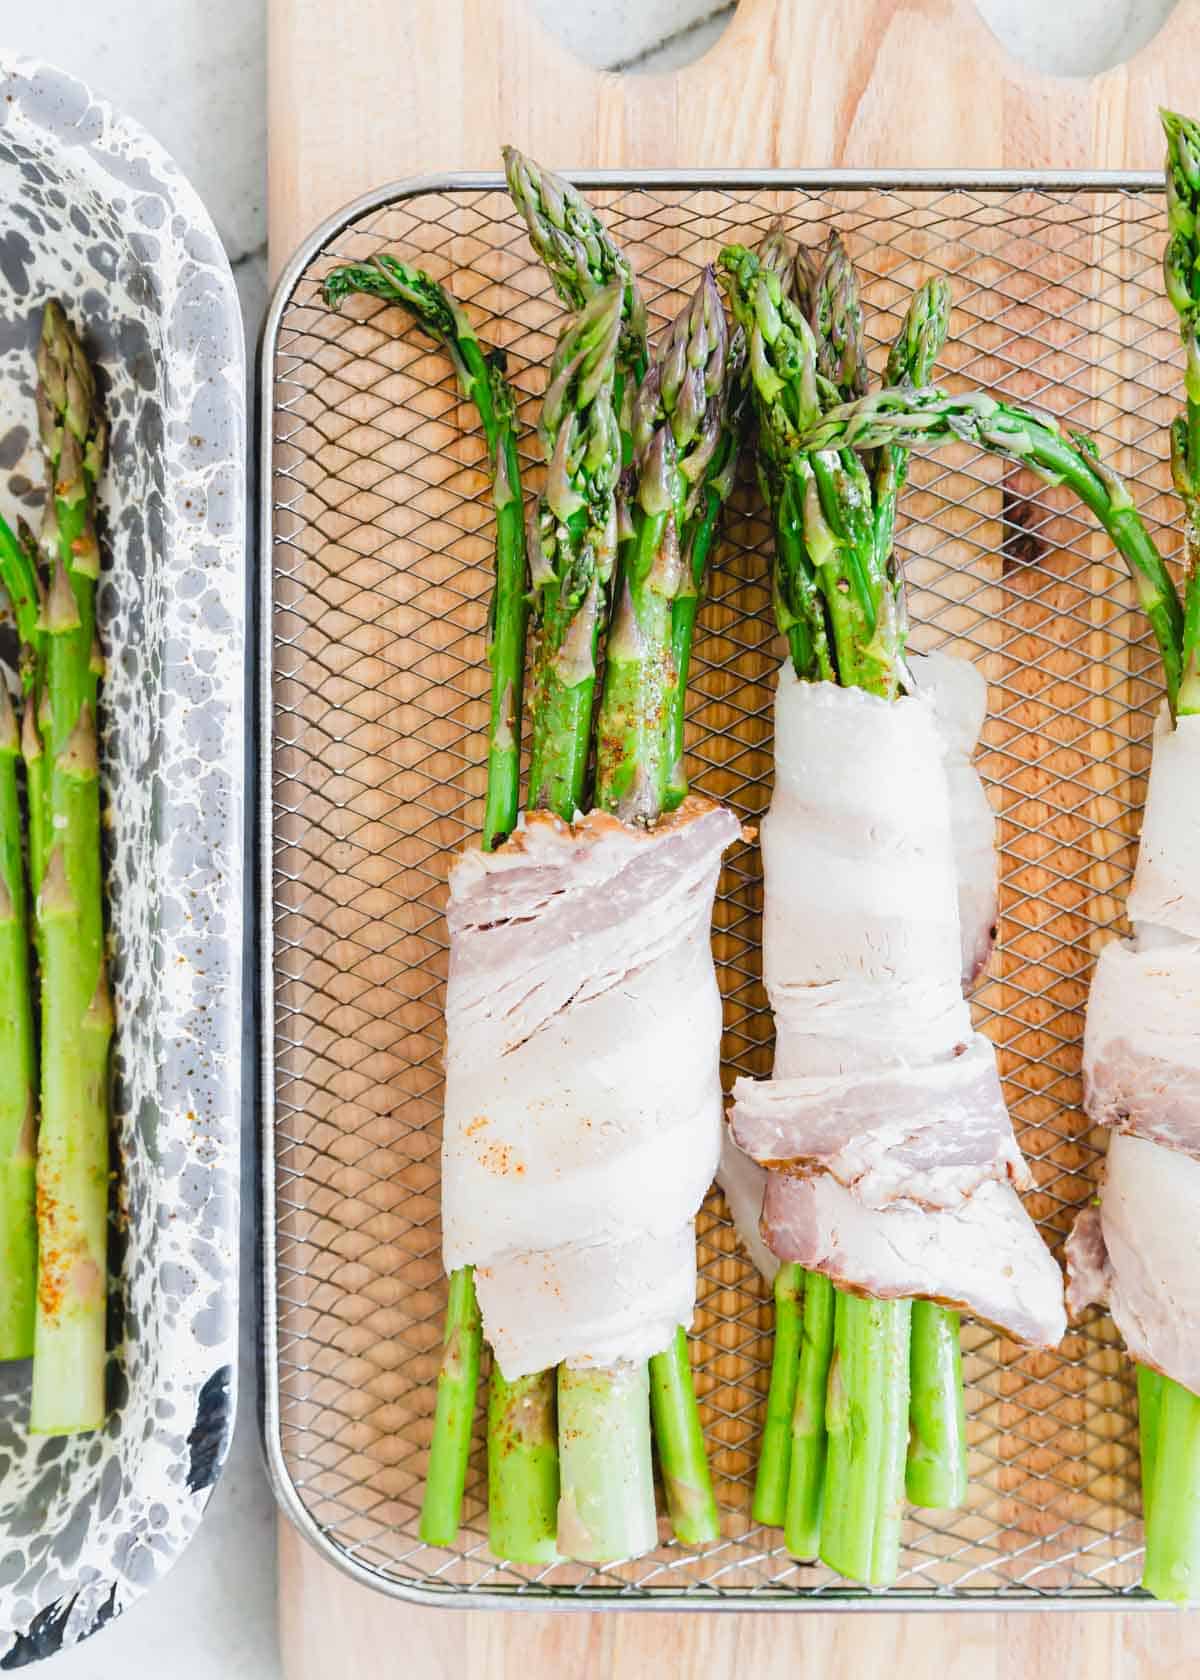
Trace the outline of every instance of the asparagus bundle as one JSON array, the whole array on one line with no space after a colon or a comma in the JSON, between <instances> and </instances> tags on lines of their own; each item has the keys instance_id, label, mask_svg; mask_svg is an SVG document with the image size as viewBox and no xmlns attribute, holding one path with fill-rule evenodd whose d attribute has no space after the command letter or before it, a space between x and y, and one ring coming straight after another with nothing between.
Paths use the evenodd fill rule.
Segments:
<instances>
[{"instance_id":1,"label":"asparagus bundle","mask_svg":"<svg viewBox=\"0 0 1200 1680\"><path fill-rule=\"evenodd\" d=\"M1138 1363L1147 1544L1144 1585L1156 1596L1184 1602L1200 1592L1200 1460L1200 1367L1194 1353L1195 1280L1200 1271L1193 1216L1200 1187L1194 1021L1200 990L1200 905L1192 861L1199 744L1192 691L1200 632L1196 577L1196 459L1200 457L1196 330L1200 306L1195 219L1200 202L1200 130L1188 120L1165 113L1170 234L1164 265L1168 293L1176 307L1187 354L1187 411L1172 427L1172 465L1185 516L1185 604L1119 477L1103 463L1087 437L1066 437L1052 417L978 393L949 397L936 390L884 391L828 412L804 432L811 448L919 448L963 440L1023 464L1051 483L1066 483L1094 513L1125 561L1162 657L1167 705L1159 723L1138 867L1128 906L1136 938L1105 947L1092 984L1084 1053L1085 1103L1093 1119L1116 1127L1099 1204L1080 1214L1068 1243L1069 1305L1076 1312L1092 1301L1108 1305Z\"/></svg>"},{"instance_id":2,"label":"asparagus bundle","mask_svg":"<svg viewBox=\"0 0 1200 1680\"><path fill-rule=\"evenodd\" d=\"M1138 861L1127 906L1134 938L1109 944L1100 955L1089 998L1084 1054L1085 1105L1092 1120L1115 1128L1098 1203L1082 1212L1068 1241L1069 1303L1076 1310L1093 1300L1108 1306L1137 1364L1146 1547L1143 1584L1155 1597L1184 1603L1200 1598L1200 1360L1196 1353L1196 1311L1200 1306L1196 1211L1200 1195L1200 1081L1195 1026L1200 994L1200 886L1194 861L1200 762L1200 276L1200 230L1200 125L1164 111L1169 238L1163 263L1167 293L1177 313L1186 356L1185 411L1170 427L1173 476L1184 514L1183 606L1167 582L1160 582L1154 601L1169 703L1158 723Z\"/></svg>"},{"instance_id":3,"label":"asparagus bundle","mask_svg":"<svg viewBox=\"0 0 1200 1680\"><path fill-rule=\"evenodd\" d=\"M1061 1292L1055 1269L1010 1187L1025 1175L999 1091L991 1047L971 1033L960 989L960 934L944 751L927 706L909 693L902 587L892 548L897 495L907 466L903 438L863 455L812 438L824 415L866 388L861 312L853 271L835 235L818 272L787 265L776 243L763 258L736 247L722 257L735 315L747 331L759 424L760 474L776 532L775 615L790 647L776 706L776 791L762 831L767 898L763 966L777 1021L776 1073L769 1084L737 1083L732 1136L768 1173L762 1229L776 1255L776 1348L755 1507L759 1520L784 1523L789 1548L872 1584L895 1577L903 1490L927 1503L958 1503L966 1481L956 1317L935 1302L960 1301L1031 1339L1052 1343L1061 1331ZM889 379L923 384L946 332L947 297L936 281L916 293L889 362ZM974 1140L969 1170L954 1128L969 1113ZM964 1175L941 1165L948 1141ZM897 926L896 905L905 905L912 922Z\"/></svg>"},{"instance_id":4,"label":"asparagus bundle","mask_svg":"<svg viewBox=\"0 0 1200 1680\"><path fill-rule=\"evenodd\" d=\"M555 351L539 429L549 470L529 527L529 579L536 629L529 684L532 730L528 815L516 821L516 760L498 768L497 741L519 741L519 687L498 682L498 659L511 674L525 629L504 606L522 586L498 549L488 821L483 853L464 855L452 875L444 1230L447 1255L472 1255L453 1274L421 1535L430 1543L449 1544L459 1519L482 1329L494 1350L488 1417L489 1507L492 1550L511 1561L544 1562L559 1554L610 1561L656 1543L650 1440L652 1415L675 1534L691 1543L716 1537L716 1520L683 1330L695 1294L691 1217L712 1172L697 1151L665 1198L651 1173L639 1195L601 1202L601 1228L566 1184L547 1205L544 1174L561 1180L580 1124L571 1074L560 1076L553 1105L540 1095L547 1046L572 1029L570 1005L539 1015L538 942L556 915L595 1001L584 1028L595 1035L603 968L618 957L638 974L613 994L623 1009L639 983L672 1007L640 1012L674 1077L667 1109L639 1101L617 1129L647 1128L641 1157L667 1156L697 1123L716 1134L719 1016L706 933L717 863L733 819L697 800L652 836L647 828L682 781L668 726L686 675L671 609L690 577L693 603L737 453L736 359L728 358L723 313L711 273L635 397L646 368L644 317L630 269L578 194L512 153L509 177L533 202L537 247L570 267L560 289L576 309ZM478 348L460 310L415 272L384 258L367 269L338 270L325 284L330 302L355 289L396 298L449 345L467 389L478 375ZM596 739L596 774L609 790L592 818L578 819L588 782L599 649L615 573L620 589ZM559 1106L535 1158L514 1165L505 1126L528 1129L529 1112ZM701 1025L713 1060L683 1074L672 1033L691 1039ZM599 886L604 904L623 903L626 879L644 878L626 919L587 909ZM498 1022L517 1035L492 1073L483 1044ZM556 937L548 983L558 987L569 964ZM584 1077L615 1032L602 1033L590 1056L570 1056ZM550 213L568 222L574 243L540 230ZM629 539L619 546L618 491L629 497ZM610 1178L625 1164L606 1141L601 1155ZM594 1204L596 1166L575 1164ZM621 381L628 381L624 438L616 408ZM658 1119L675 1106L674 1133L655 1136ZM517 486L515 451L497 486ZM610 791L619 781L640 791L632 804ZM639 904L648 888L661 912L656 922ZM639 821L610 827L603 807ZM512 796L492 800L498 773ZM599 926L590 944L576 924ZM485 861L494 839L513 838Z\"/></svg>"}]
</instances>

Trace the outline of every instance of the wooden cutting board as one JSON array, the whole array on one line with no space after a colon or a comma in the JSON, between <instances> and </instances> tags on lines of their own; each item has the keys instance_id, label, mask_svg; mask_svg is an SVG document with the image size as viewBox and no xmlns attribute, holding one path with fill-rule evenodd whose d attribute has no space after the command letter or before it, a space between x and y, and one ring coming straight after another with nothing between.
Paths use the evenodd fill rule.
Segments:
<instances>
[{"instance_id":1,"label":"wooden cutting board","mask_svg":"<svg viewBox=\"0 0 1200 1680\"><path fill-rule=\"evenodd\" d=\"M966 0L743 0L724 36L700 63L666 77L605 77L575 62L519 0L269 0L269 226L274 270L321 219L379 183L447 168L496 168L500 143L509 139L555 167L707 167L1158 168L1161 158L1156 106L1196 107L1200 65L1200 0L1183 0L1163 30L1132 62L1089 81L1043 78L1010 60ZM413 1610L358 1587L326 1564L281 1520L279 1603L281 1642L288 1680L330 1680L339 1674L431 1680L448 1673L517 1680L550 1672L621 1679L664 1670L691 1678L751 1672L760 1680L808 1672L832 1680L897 1669L952 1680L1030 1680L1043 1673L1085 1672L1094 1680L1200 1675L1200 1615L1129 1613L700 1615L477 1613Z\"/></svg>"}]
</instances>

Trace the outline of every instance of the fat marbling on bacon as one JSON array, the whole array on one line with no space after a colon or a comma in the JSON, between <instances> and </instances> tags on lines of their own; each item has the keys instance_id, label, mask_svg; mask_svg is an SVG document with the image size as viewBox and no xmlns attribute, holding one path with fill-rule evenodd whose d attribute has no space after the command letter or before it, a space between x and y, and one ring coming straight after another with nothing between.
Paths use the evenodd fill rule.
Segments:
<instances>
[{"instance_id":1,"label":"fat marbling on bacon","mask_svg":"<svg viewBox=\"0 0 1200 1680\"><path fill-rule=\"evenodd\" d=\"M499 850L462 853L450 873L445 1119L443 1137L443 1250L447 1272L472 1263L486 1336L509 1380L560 1362L606 1365L656 1354L692 1316L695 1290L694 1216L713 1177L719 1149L721 1008L710 948L711 915L722 852L740 830L733 815L703 798L692 796L649 831L596 811L570 825L547 813L529 813Z\"/></svg>"},{"instance_id":2,"label":"fat marbling on bacon","mask_svg":"<svg viewBox=\"0 0 1200 1680\"><path fill-rule=\"evenodd\" d=\"M802 683L785 664L776 699L776 790L761 829L765 877L764 976L776 1019L777 1045L772 1081L737 1081L730 1121L732 1140L768 1171L762 1205L761 1233L774 1256L826 1272L840 1284L878 1296L923 1296L964 1307L1025 1341L1053 1345L1065 1328L1061 1276L1015 1192L1028 1179L1003 1102L991 1044L972 1028L961 984L979 968L985 914L988 950L994 918L995 857L982 855L992 824L971 793L957 825L952 817L951 780L957 782L959 805L979 717L971 715L948 746L945 718L953 713L953 697L942 705L942 728L928 695L887 701L852 688ZM962 903L974 904L970 943L962 939ZM959 680L956 691L971 697L974 685ZM972 887L962 892L959 862Z\"/></svg>"},{"instance_id":3,"label":"fat marbling on bacon","mask_svg":"<svg viewBox=\"0 0 1200 1680\"><path fill-rule=\"evenodd\" d=\"M1091 1303L1108 1306L1133 1358L1200 1392L1200 1218L1200 847L1200 716L1182 716L1173 727L1165 707L1157 724L1139 857L1127 905L1134 939L1111 942L1100 954L1089 997L1084 1048L1084 1101L1090 1119L1113 1129L1097 1205L1083 1210L1067 1243L1068 1303L1074 1315Z\"/></svg>"}]
</instances>

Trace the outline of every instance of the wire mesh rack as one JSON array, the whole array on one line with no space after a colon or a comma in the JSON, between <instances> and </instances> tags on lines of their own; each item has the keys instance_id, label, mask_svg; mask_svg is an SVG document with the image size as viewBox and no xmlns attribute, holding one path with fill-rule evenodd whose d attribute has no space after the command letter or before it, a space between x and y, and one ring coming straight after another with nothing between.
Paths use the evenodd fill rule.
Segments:
<instances>
[{"instance_id":1,"label":"wire mesh rack","mask_svg":"<svg viewBox=\"0 0 1200 1680\"><path fill-rule=\"evenodd\" d=\"M722 1539L697 1553L664 1541L652 1555L615 1568L506 1566L487 1552L483 1409L479 1406L459 1545L428 1549L417 1536L445 1296L438 1220L447 864L479 830L484 782L491 521L483 445L446 361L395 309L361 297L336 315L322 306L318 283L333 263L393 250L452 284L487 341L504 347L524 422L532 422L561 314L498 178L470 176L401 184L361 201L316 233L283 276L268 322L263 359L261 958L263 1069L265 1438L283 1507L330 1560L392 1595L448 1604L677 1606L1123 1604L1137 1587L1142 1544L1132 1375L1110 1320L1094 1313L1052 1353L1030 1352L973 1322L964 1326L971 1493L961 1512L908 1512L899 1584L881 1597L786 1556L779 1534L754 1524L749 1504L769 1369L770 1303L713 1190L696 1222L700 1281L692 1356L722 1513ZM978 761L997 815L1002 864L1001 949L974 1001L978 1023L997 1045L1009 1107L1037 1184L1026 1203L1056 1249L1093 1186L1101 1144L1080 1113L1080 1043L1088 975L1098 949L1121 928L1161 678L1126 578L1104 538L1069 499L1010 465L960 446L913 464L898 543L908 570L914 646L967 654L989 677L991 706ZM803 242L840 228L862 275L871 364L878 374L912 286L933 272L950 279L955 306L942 383L993 389L1041 406L1096 437L1168 554L1176 548L1163 438L1181 386L1177 337L1158 279L1165 224L1159 182L1146 177L764 175L581 176L641 274L653 324L664 322L724 242L753 242L778 219ZM693 785L754 821L771 795L771 685L780 654L770 616L767 527L749 476L735 493L697 639L687 740ZM743 842L726 855L713 934L724 1003L723 1078L769 1072L772 1030L758 963L762 880L756 847ZM528 487L541 482L532 427L525 426Z\"/></svg>"}]
</instances>

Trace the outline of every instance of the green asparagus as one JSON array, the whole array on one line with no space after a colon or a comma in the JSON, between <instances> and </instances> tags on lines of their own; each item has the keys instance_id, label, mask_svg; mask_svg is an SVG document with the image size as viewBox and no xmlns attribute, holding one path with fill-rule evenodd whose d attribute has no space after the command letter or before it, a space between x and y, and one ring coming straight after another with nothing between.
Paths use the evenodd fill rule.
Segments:
<instances>
[{"instance_id":1,"label":"green asparagus","mask_svg":"<svg viewBox=\"0 0 1200 1680\"><path fill-rule=\"evenodd\" d=\"M36 1278L35 1171L35 1126L37 1079L29 953L30 949L17 765L20 752L18 722L5 680L0 673L0 1361L27 1358L33 1351Z\"/></svg>"},{"instance_id":2,"label":"green asparagus","mask_svg":"<svg viewBox=\"0 0 1200 1680\"><path fill-rule=\"evenodd\" d=\"M37 900L38 941L41 958L41 1113L37 1163L38 1289L30 1428L35 1433L61 1434L94 1430L105 1416L105 1321L109 1151L108 1062L113 1026L103 920L96 708L100 661L96 650L95 591L100 559L94 523L94 496L105 455L106 429L98 409L91 366L60 305L50 301L44 310L37 360L39 423L50 478L41 541L50 579L45 608L45 701L40 729L47 768L45 854Z\"/></svg>"},{"instance_id":3,"label":"green asparagus","mask_svg":"<svg viewBox=\"0 0 1200 1680\"><path fill-rule=\"evenodd\" d=\"M1166 1376L1160 1376L1157 1415L1151 1417L1153 1444L1151 1456L1152 1482L1149 1488L1146 1521L1146 1550L1142 1584L1155 1598L1178 1603L1194 1603L1200 1600L1200 1451L1200 1397Z\"/></svg>"},{"instance_id":4,"label":"green asparagus","mask_svg":"<svg viewBox=\"0 0 1200 1680\"><path fill-rule=\"evenodd\" d=\"M696 622L722 508L732 492L749 413L749 383L746 371L745 337L739 327L730 337L719 416L719 436L700 489L699 501L684 522L682 548L682 581L671 607L671 651L676 678L667 709L666 736L667 781L664 809L675 810L689 791L684 762L684 729L691 654Z\"/></svg>"},{"instance_id":5,"label":"green asparagus","mask_svg":"<svg viewBox=\"0 0 1200 1680\"><path fill-rule=\"evenodd\" d=\"M17 772L21 735L8 689L0 676L0 1164L0 1360L25 1358L33 1353L36 1289L35 1128L38 1088L30 949L30 918ZM18 537L0 518L0 580L8 597L20 645L20 680L23 712L36 742L35 712L42 641L36 555L24 531ZM29 777L30 863L34 849L34 822L41 815L42 789L36 777Z\"/></svg>"},{"instance_id":6,"label":"green asparagus","mask_svg":"<svg viewBox=\"0 0 1200 1680\"><path fill-rule=\"evenodd\" d=\"M428 1545L451 1546L459 1527L469 1456L479 1374L482 1340L472 1267L462 1267L452 1275L443 1332L443 1346L437 1382L436 1404L429 1462L419 1526L420 1538Z\"/></svg>"},{"instance_id":7,"label":"green asparagus","mask_svg":"<svg viewBox=\"0 0 1200 1680\"><path fill-rule=\"evenodd\" d=\"M495 580L489 612L488 657L491 675L483 846L489 851L504 840L516 824L520 791L520 744L527 615L525 525L522 502L515 405L501 352L484 350L463 307L424 272L383 253L368 263L334 269L322 282L325 302L335 308L356 292L399 304L448 354L464 397L476 407L487 446L496 521ZM452 1277L443 1344L444 1348L421 1531L427 1543L449 1545L457 1532L466 1476L482 1337L471 1268L463 1268ZM501 1535L508 1532L504 1511L492 1511L493 1526ZM501 1493L512 1484L509 1478L496 1481Z\"/></svg>"},{"instance_id":8,"label":"green asparagus","mask_svg":"<svg viewBox=\"0 0 1200 1680\"><path fill-rule=\"evenodd\" d=\"M580 312L600 292L619 282L621 289L621 319L618 372L639 381L646 362L646 309L629 261L614 241L593 207L564 177L546 169L512 146L502 148L508 190L526 225L532 246L547 270L556 291L569 310Z\"/></svg>"},{"instance_id":9,"label":"green asparagus","mask_svg":"<svg viewBox=\"0 0 1200 1680\"><path fill-rule=\"evenodd\" d=\"M889 1585L897 1574L903 1498L909 1398L910 1322L912 1302L895 1300L875 1301L838 1292L836 1299L833 1363L830 1370L827 1409L828 1451L819 1553L824 1562L848 1577L872 1585Z\"/></svg>"},{"instance_id":10,"label":"green asparagus","mask_svg":"<svg viewBox=\"0 0 1200 1680\"><path fill-rule=\"evenodd\" d=\"M1103 463L1090 440L1078 433L1066 436L1052 416L981 393L948 396L933 386L920 389L885 389L828 410L804 430L802 446L811 451L846 450L870 451L889 446L925 451L960 440L1029 467L1046 482L1067 484L1094 514L1126 562L1162 655L1169 703L1175 710L1180 690L1183 613L1169 573L1119 476Z\"/></svg>"},{"instance_id":11,"label":"green asparagus","mask_svg":"<svg viewBox=\"0 0 1200 1680\"><path fill-rule=\"evenodd\" d=\"M776 1274L773 1289L775 1315L771 1376L752 1506L754 1521L777 1527L783 1525L787 1512L793 1421L802 1344L805 1273L799 1265L782 1264Z\"/></svg>"},{"instance_id":12,"label":"green asparagus","mask_svg":"<svg viewBox=\"0 0 1200 1680\"><path fill-rule=\"evenodd\" d=\"M791 1429L791 1443L784 1524L785 1544L790 1555L805 1560L818 1556L823 1507L828 1436L826 1420L826 1400L835 1326L835 1292L829 1278L815 1271L805 1275L802 1332Z\"/></svg>"},{"instance_id":13,"label":"green asparagus","mask_svg":"<svg viewBox=\"0 0 1200 1680\"><path fill-rule=\"evenodd\" d=\"M487 1430L489 1513L489 1544L494 1555L507 1561L534 1564L553 1562L558 1556L556 1542L559 1495L559 1469L554 1372L539 1372L507 1382L495 1361L491 1373Z\"/></svg>"},{"instance_id":14,"label":"green asparagus","mask_svg":"<svg viewBox=\"0 0 1200 1680\"><path fill-rule=\"evenodd\" d=\"M525 538L515 406L501 351L484 350L465 311L452 295L424 273L388 255L379 255L368 265L349 265L333 270L322 283L326 302L336 308L346 296L358 291L400 304L426 332L447 350L463 394L478 411L489 455L496 524L495 549L495 585L490 606L488 656L492 675L490 705L484 843L488 850L504 839L515 824L519 802L520 766L520 710L523 690L527 611Z\"/></svg>"},{"instance_id":15,"label":"green asparagus","mask_svg":"<svg viewBox=\"0 0 1200 1680\"><path fill-rule=\"evenodd\" d=\"M934 1508L956 1508L964 1502L967 1488L965 1399L962 1378L959 1313L928 1301L913 1301L911 1327L911 1400L910 1433L905 1488L912 1504Z\"/></svg>"},{"instance_id":16,"label":"green asparagus","mask_svg":"<svg viewBox=\"0 0 1200 1680\"><path fill-rule=\"evenodd\" d=\"M621 285L615 284L595 294L565 329L556 348L538 429L549 467L537 515L537 535L530 556L537 636L530 700L533 727L529 779L529 806L554 811L569 821L582 807L588 763L599 640L617 551L617 486L621 454L614 402L615 365L623 295Z\"/></svg>"},{"instance_id":17,"label":"green asparagus","mask_svg":"<svg viewBox=\"0 0 1200 1680\"><path fill-rule=\"evenodd\" d=\"M686 584L680 537L706 486L707 472L723 436L728 343L724 312L712 269L706 269L691 301L674 323L667 342L637 391L632 422L636 483L632 539L623 548L606 653L606 669L597 730L596 804L628 821L652 824L665 809L671 762L671 713L682 684L674 657L674 605Z\"/></svg>"},{"instance_id":18,"label":"green asparagus","mask_svg":"<svg viewBox=\"0 0 1200 1680\"><path fill-rule=\"evenodd\" d=\"M706 486L709 468L728 424L726 389L728 346L725 318L713 272L706 269L688 306L678 316L639 389L633 408L632 428L636 482L633 537L622 549L617 599L607 641L605 678L596 732L596 804L630 822L652 825L668 806L671 776L671 708L682 683L673 650L676 626L672 614L684 581L678 534ZM650 1379L656 1432L669 1508L677 1537L690 1545L713 1540L719 1531L685 1339L681 1329L669 1347L651 1360Z\"/></svg>"},{"instance_id":19,"label":"green asparagus","mask_svg":"<svg viewBox=\"0 0 1200 1680\"><path fill-rule=\"evenodd\" d=\"M702 1545L716 1540L721 1532L693 1383L686 1330L680 1325L669 1348L649 1361L651 1412L669 1515L676 1538L685 1545Z\"/></svg>"},{"instance_id":20,"label":"green asparagus","mask_svg":"<svg viewBox=\"0 0 1200 1680\"><path fill-rule=\"evenodd\" d=\"M1200 204L1200 126L1194 120L1163 110L1161 117L1167 143L1165 174L1169 237L1162 260L1166 293L1177 314L1185 355L1185 413L1172 424L1170 435L1173 479L1184 509L1185 559L1185 606L1178 710L1186 715L1200 710L1200 271L1200 228L1196 227Z\"/></svg>"}]
</instances>

